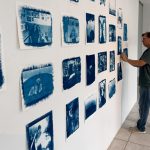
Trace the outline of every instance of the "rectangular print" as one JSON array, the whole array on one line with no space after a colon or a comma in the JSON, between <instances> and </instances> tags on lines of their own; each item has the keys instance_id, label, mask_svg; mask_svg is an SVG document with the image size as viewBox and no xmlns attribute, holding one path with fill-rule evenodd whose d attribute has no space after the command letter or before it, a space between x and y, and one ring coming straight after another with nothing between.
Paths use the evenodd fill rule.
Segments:
<instances>
[{"instance_id":1,"label":"rectangular print","mask_svg":"<svg viewBox=\"0 0 150 150\"><path fill-rule=\"evenodd\" d=\"M118 48L117 46L118 50L117 53L119 56L122 52L122 37L120 36L118 36L118 41L117 42Z\"/></svg>"},{"instance_id":2,"label":"rectangular print","mask_svg":"<svg viewBox=\"0 0 150 150\"><path fill-rule=\"evenodd\" d=\"M126 55L128 58L128 48L124 48L123 51Z\"/></svg>"},{"instance_id":3,"label":"rectangular print","mask_svg":"<svg viewBox=\"0 0 150 150\"><path fill-rule=\"evenodd\" d=\"M33 8L34 7L27 6L23 5L25 6L19 6L18 11L17 9L18 17L17 15L18 25L18 30L20 46L21 49L37 48L46 46L50 46L52 43L52 17L50 12L45 10Z\"/></svg>"},{"instance_id":4,"label":"rectangular print","mask_svg":"<svg viewBox=\"0 0 150 150\"><path fill-rule=\"evenodd\" d=\"M106 43L106 38L107 40L106 33L106 17L104 16L99 16L99 43Z\"/></svg>"},{"instance_id":5,"label":"rectangular print","mask_svg":"<svg viewBox=\"0 0 150 150\"><path fill-rule=\"evenodd\" d=\"M92 84L95 80L95 55L87 55L86 58L86 85L88 85Z\"/></svg>"},{"instance_id":6,"label":"rectangular print","mask_svg":"<svg viewBox=\"0 0 150 150\"><path fill-rule=\"evenodd\" d=\"M79 2L79 0L71 0L69 1L75 2Z\"/></svg>"},{"instance_id":7,"label":"rectangular print","mask_svg":"<svg viewBox=\"0 0 150 150\"><path fill-rule=\"evenodd\" d=\"M104 5L105 7L106 3L106 0L100 0L100 5Z\"/></svg>"},{"instance_id":8,"label":"rectangular print","mask_svg":"<svg viewBox=\"0 0 150 150\"><path fill-rule=\"evenodd\" d=\"M101 52L99 53L98 54L98 73L100 73L106 70L107 70L107 52Z\"/></svg>"},{"instance_id":9,"label":"rectangular print","mask_svg":"<svg viewBox=\"0 0 150 150\"><path fill-rule=\"evenodd\" d=\"M28 107L39 102L40 101L46 98L53 93L54 88L53 83L53 69L51 64L45 64L47 65L39 66L33 66L29 68L23 70L21 74L21 80L22 90L22 94L24 102L24 106L27 107Z\"/></svg>"},{"instance_id":10,"label":"rectangular print","mask_svg":"<svg viewBox=\"0 0 150 150\"><path fill-rule=\"evenodd\" d=\"M79 20L76 18L67 16L63 16L62 20L63 24L63 45L64 43L67 44L75 44L79 43Z\"/></svg>"},{"instance_id":11,"label":"rectangular print","mask_svg":"<svg viewBox=\"0 0 150 150\"><path fill-rule=\"evenodd\" d=\"M113 96L116 92L116 83L115 78L109 82L108 88L109 94L109 98L112 98Z\"/></svg>"},{"instance_id":12,"label":"rectangular print","mask_svg":"<svg viewBox=\"0 0 150 150\"><path fill-rule=\"evenodd\" d=\"M109 42L115 42L116 40L116 26L111 24L109 26Z\"/></svg>"},{"instance_id":13,"label":"rectangular print","mask_svg":"<svg viewBox=\"0 0 150 150\"><path fill-rule=\"evenodd\" d=\"M66 134L67 138L76 131L79 127L79 102L77 97L76 99L75 99L66 105Z\"/></svg>"},{"instance_id":14,"label":"rectangular print","mask_svg":"<svg viewBox=\"0 0 150 150\"><path fill-rule=\"evenodd\" d=\"M99 84L99 108L101 108L106 102L106 79L102 80Z\"/></svg>"},{"instance_id":15,"label":"rectangular print","mask_svg":"<svg viewBox=\"0 0 150 150\"><path fill-rule=\"evenodd\" d=\"M110 51L110 72L114 71L115 69L115 51Z\"/></svg>"},{"instance_id":16,"label":"rectangular print","mask_svg":"<svg viewBox=\"0 0 150 150\"><path fill-rule=\"evenodd\" d=\"M117 24L119 29L122 29L123 23L123 16L122 9L120 7L117 12Z\"/></svg>"},{"instance_id":17,"label":"rectangular print","mask_svg":"<svg viewBox=\"0 0 150 150\"><path fill-rule=\"evenodd\" d=\"M114 16L116 16L116 0L109 0L109 14L110 14Z\"/></svg>"},{"instance_id":18,"label":"rectangular print","mask_svg":"<svg viewBox=\"0 0 150 150\"><path fill-rule=\"evenodd\" d=\"M89 43L94 43L95 39L95 16L92 14L86 13L86 42Z\"/></svg>"},{"instance_id":19,"label":"rectangular print","mask_svg":"<svg viewBox=\"0 0 150 150\"><path fill-rule=\"evenodd\" d=\"M120 61L117 65L117 81L118 81L122 80L123 76L122 78L122 68L121 63Z\"/></svg>"},{"instance_id":20,"label":"rectangular print","mask_svg":"<svg viewBox=\"0 0 150 150\"><path fill-rule=\"evenodd\" d=\"M128 29L127 24L124 23L123 34L123 40L126 41L128 40Z\"/></svg>"},{"instance_id":21,"label":"rectangular print","mask_svg":"<svg viewBox=\"0 0 150 150\"><path fill-rule=\"evenodd\" d=\"M26 132L27 136L28 148L30 150L54 150L53 133L53 122L52 111L48 113L37 119L30 123L26 126Z\"/></svg>"},{"instance_id":22,"label":"rectangular print","mask_svg":"<svg viewBox=\"0 0 150 150\"><path fill-rule=\"evenodd\" d=\"M96 110L97 106L97 100L96 95L92 95L88 97L85 101L85 119L86 119L92 115Z\"/></svg>"},{"instance_id":23,"label":"rectangular print","mask_svg":"<svg viewBox=\"0 0 150 150\"><path fill-rule=\"evenodd\" d=\"M4 83L3 69L2 62L2 36L1 27L0 29L0 89L1 89Z\"/></svg>"},{"instance_id":24,"label":"rectangular print","mask_svg":"<svg viewBox=\"0 0 150 150\"><path fill-rule=\"evenodd\" d=\"M62 66L63 68L63 88L64 90L68 89L72 87L81 81L81 61L80 57L76 57L76 58L67 59L63 60Z\"/></svg>"}]
</instances>

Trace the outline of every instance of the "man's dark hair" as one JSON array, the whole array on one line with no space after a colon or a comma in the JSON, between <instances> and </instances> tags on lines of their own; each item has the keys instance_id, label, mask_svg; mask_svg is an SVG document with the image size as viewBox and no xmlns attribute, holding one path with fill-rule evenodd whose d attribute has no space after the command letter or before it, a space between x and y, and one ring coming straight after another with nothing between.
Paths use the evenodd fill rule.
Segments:
<instances>
[{"instance_id":1,"label":"man's dark hair","mask_svg":"<svg viewBox=\"0 0 150 150\"><path fill-rule=\"evenodd\" d=\"M149 38L150 38L150 32L146 32L142 34L142 37L145 36Z\"/></svg>"}]
</instances>

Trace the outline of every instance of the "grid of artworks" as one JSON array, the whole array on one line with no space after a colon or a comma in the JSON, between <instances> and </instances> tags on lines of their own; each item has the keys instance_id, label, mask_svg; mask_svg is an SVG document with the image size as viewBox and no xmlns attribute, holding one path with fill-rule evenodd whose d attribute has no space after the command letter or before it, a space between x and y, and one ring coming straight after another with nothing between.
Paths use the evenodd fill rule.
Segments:
<instances>
[{"instance_id":1,"label":"grid of artworks","mask_svg":"<svg viewBox=\"0 0 150 150\"><path fill-rule=\"evenodd\" d=\"M52 16L50 11L23 5L19 5L17 14L18 16L18 33L21 50L22 49L40 48L50 46L53 44ZM97 73L99 74L106 71L111 72L115 71L115 60L116 52L119 56L122 52L122 51L128 54L128 49L126 48L122 50L122 37L116 35L117 26L121 30L123 26L123 41L127 41L127 24L123 24L123 18L121 8L116 14L116 0L109 0L109 15L118 18L117 22L118 26L114 23L110 23L108 26L108 33L106 22L110 18L106 18L105 14L98 16L98 27L99 29L98 40L100 44L105 44L108 42L112 43L117 41L118 45L117 52L115 50L105 51L99 52L97 55L98 59L98 63ZM27 108L40 102L52 95L54 91L53 71L53 67L51 63L47 64L39 65L34 65L26 68L22 70L21 77L21 82L22 102L23 108ZM30 150L39 149L49 149L54 150L53 129L53 119L52 110L50 112L33 121L26 126L26 132L27 136L28 146ZM107 86L106 79L101 80L98 84L98 93L89 95L85 100L84 105L85 112L84 117L85 120L95 113L97 109L102 107L106 104L107 98L107 94L110 99L115 95L116 91L116 79L114 78L109 81ZM81 82L81 72L82 66L81 61L82 57L77 57L67 58L62 61L62 81L63 90L69 90ZM71 45L80 44L80 23L78 18L74 16L68 15L64 15L61 20L62 34L62 43L66 45ZM79 98L77 97L66 105L66 138L69 138L79 127ZM85 69L86 79L86 86L93 84L96 79L95 54L90 55L85 55L85 61L86 65L84 69ZM85 13L86 32L85 37L86 41L85 44L90 43L95 43L95 15L90 13ZM122 67L120 61L117 65L117 81L122 80ZM99 0L99 5L106 8L106 0ZM70 2L79 3L79 0L70 0ZM107 34L109 39L107 42ZM1 73L0 75L0 82L1 80ZM106 91L108 87L108 94ZM106 60L109 58L109 61Z\"/></svg>"}]
</instances>

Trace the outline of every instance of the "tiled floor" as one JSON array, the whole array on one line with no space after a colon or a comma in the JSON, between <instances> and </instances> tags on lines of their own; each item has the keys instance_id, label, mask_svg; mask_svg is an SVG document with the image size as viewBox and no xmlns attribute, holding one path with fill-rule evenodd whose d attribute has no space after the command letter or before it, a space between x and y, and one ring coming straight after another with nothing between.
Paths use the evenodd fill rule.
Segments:
<instances>
[{"instance_id":1,"label":"tiled floor","mask_svg":"<svg viewBox=\"0 0 150 150\"><path fill-rule=\"evenodd\" d=\"M108 149L109 150L150 150L150 114L148 120L146 127L146 134L140 133L132 133L132 131L129 131L129 127L133 127L136 126L136 122L138 118L138 106L136 103L129 115L119 131L111 144Z\"/></svg>"}]
</instances>

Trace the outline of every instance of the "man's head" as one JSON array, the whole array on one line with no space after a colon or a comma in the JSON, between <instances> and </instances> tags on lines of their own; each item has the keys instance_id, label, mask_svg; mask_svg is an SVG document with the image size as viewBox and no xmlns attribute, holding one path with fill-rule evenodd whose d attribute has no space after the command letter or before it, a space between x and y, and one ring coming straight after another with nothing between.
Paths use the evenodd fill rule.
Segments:
<instances>
[{"instance_id":1,"label":"man's head","mask_svg":"<svg viewBox=\"0 0 150 150\"><path fill-rule=\"evenodd\" d=\"M150 32L146 32L142 34L142 41L144 46L148 48L150 48Z\"/></svg>"}]
</instances>

